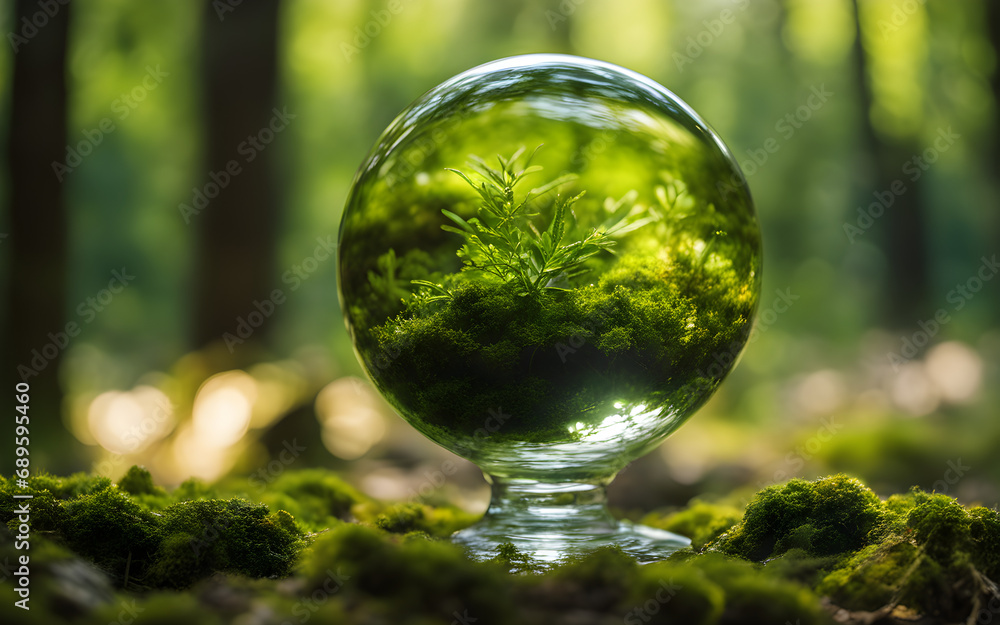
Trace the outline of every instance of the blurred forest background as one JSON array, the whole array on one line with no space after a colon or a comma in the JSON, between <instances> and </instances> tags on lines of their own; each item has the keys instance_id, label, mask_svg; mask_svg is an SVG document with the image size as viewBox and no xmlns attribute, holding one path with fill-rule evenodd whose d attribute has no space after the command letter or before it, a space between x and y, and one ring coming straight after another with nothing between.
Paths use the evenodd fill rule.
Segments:
<instances>
[{"instance_id":1,"label":"blurred forest background","mask_svg":"<svg viewBox=\"0 0 1000 625\"><path fill-rule=\"evenodd\" d=\"M338 307L333 248L353 172L382 130L413 98L455 74L493 59L530 52L572 53L616 63L651 77L683 98L719 132L745 169L764 231L764 285L757 328L739 366L709 404L660 448L624 471L612 488L612 504L630 512L753 489L787 479L846 470L885 494L918 485L991 506L1000 502L1000 304L996 259L1000 251L999 3L987 0L726 0L699 2L652 0L310 0L252 1L16 0L0 3L0 106L4 112L0 228L4 389L25 378L31 385L32 467L60 473L93 469L117 479L133 463L145 464L162 484L191 478L242 480L251 492L286 470L320 465L339 471L375 497L443 499L484 510L489 492L479 472L416 434L374 394L355 359ZM12 431L2 437L3 473L11 471Z\"/></svg>"}]
</instances>

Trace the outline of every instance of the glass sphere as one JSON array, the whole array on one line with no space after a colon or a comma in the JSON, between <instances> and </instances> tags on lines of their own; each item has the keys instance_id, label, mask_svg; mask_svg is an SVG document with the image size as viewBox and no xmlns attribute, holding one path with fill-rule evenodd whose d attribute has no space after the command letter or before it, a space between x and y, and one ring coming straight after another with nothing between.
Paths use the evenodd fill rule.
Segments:
<instances>
[{"instance_id":1,"label":"glass sphere","mask_svg":"<svg viewBox=\"0 0 1000 625\"><path fill-rule=\"evenodd\" d=\"M473 462L494 477L589 482L603 481L663 440L711 396L738 359L749 334L760 288L761 241L751 197L737 163L717 135L679 98L647 77L607 63L564 55L525 55L489 63L460 74L426 93L400 114L384 132L359 169L348 197L340 232L339 281L342 308L358 357L378 389L404 418L427 437Z\"/></svg>"}]
</instances>

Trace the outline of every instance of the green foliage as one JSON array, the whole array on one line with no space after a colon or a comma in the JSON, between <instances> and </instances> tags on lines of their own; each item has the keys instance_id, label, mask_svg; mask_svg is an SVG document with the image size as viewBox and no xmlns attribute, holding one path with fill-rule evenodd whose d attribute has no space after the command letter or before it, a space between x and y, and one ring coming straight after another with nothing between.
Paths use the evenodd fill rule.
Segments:
<instances>
[{"instance_id":1,"label":"green foliage","mask_svg":"<svg viewBox=\"0 0 1000 625\"><path fill-rule=\"evenodd\" d=\"M741 327L716 312L719 305L729 310L746 306L732 300L719 304L714 300L726 288L706 277L704 295L684 294L689 268L680 261L673 265L658 259L625 255L595 283L564 292L546 289L536 297L521 297L517 284L480 281L445 282L449 295L433 307L412 301L409 310L372 331L384 354L397 355L379 372L390 398L409 408L427 424L470 435L480 428L490 411L500 407L513 416L492 439L540 440L571 437L566 424L605 418L610 407L601 405L602 391L611 381L642 396L651 391L678 407L698 399L695 394L672 395L716 353L723 351L740 338ZM725 272L715 272L716 280L727 280ZM582 340L568 348L572 336Z\"/></svg>"},{"instance_id":2,"label":"green foliage","mask_svg":"<svg viewBox=\"0 0 1000 625\"><path fill-rule=\"evenodd\" d=\"M474 217L467 220L445 208L441 212L456 225L442 225L444 230L458 234L466 241L458 253L467 268L487 273L506 283L517 284L517 295L537 295L542 288L562 289L558 285L582 273L584 262L601 251L609 249L614 245L613 235L642 225L628 218L632 205L625 196L613 207L605 223L585 234L581 239L564 242L570 235L572 208L585 192L569 197L558 195L554 201L553 216L543 231L532 220L541 214L539 204L546 194L574 180L572 175L559 176L517 198L516 187L526 177L543 169L529 164L538 148L520 164L523 148L507 158L497 155L499 169L494 169L479 157L473 157L468 165L478 174L478 182L463 172L449 168L479 193L481 202ZM414 284L424 287L419 299L424 303L445 300L453 296L446 287L426 280L413 280Z\"/></svg>"}]
</instances>

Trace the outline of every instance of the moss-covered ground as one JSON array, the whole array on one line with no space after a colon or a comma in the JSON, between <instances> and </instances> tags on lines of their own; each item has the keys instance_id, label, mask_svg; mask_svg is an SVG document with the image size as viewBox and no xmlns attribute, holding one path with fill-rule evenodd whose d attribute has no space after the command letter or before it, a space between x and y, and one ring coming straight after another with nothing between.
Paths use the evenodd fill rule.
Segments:
<instances>
[{"instance_id":1,"label":"moss-covered ground","mask_svg":"<svg viewBox=\"0 0 1000 625\"><path fill-rule=\"evenodd\" d=\"M913 623L1000 623L1000 515L993 509L964 507L948 496L916 490L882 500L858 480L839 475L812 481L795 480L760 490L743 511L720 502L694 501L685 509L650 514L643 522L691 536L693 545L663 561L640 566L617 550L604 550L541 572L508 544L500 547L492 560L478 563L443 538L476 519L453 508L410 502L392 504L370 500L328 471L285 472L262 497L252 499L228 482L208 486L192 480L169 492L155 485L146 471L134 466L117 484L94 475L34 476L26 489L0 477L1 622L8 623L239 623L243 624L328 623L524 623ZM13 494L30 494L30 612L14 607L19 551L14 548L20 525Z\"/></svg>"}]
</instances>

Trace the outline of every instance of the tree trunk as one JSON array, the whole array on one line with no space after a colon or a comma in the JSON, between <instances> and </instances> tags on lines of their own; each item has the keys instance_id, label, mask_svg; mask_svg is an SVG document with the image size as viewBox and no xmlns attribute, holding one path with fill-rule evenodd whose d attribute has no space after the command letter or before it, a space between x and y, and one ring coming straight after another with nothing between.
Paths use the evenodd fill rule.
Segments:
<instances>
[{"instance_id":1,"label":"tree trunk","mask_svg":"<svg viewBox=\"0 0 1000 625\"><path fill-rule=\"evenodd\" d=\"M914 144L890 144L880 138L872 124L870 116L874 99L869 81L867 60L863 44L861 18L857 0L853 0L857 36L854 45L855 76L862 114L861 133L863 144L870 156L869 166L874 170L870 180L876 185L861 195L857 205L866 209L875 200L873 192L889 192L894 182L900 179L906 186L906 192L896 196L891 206L875 221L867 238L880 241L887 262L886 307L883 311L882 321L889 326L909 328L927 312L929 273L924 219L920 207L920 181L912 182L902 173L903 166L918 150ZM858 213L853 212L848 220L853 224Z\"/></svg>"},{"instance_id":2,"label":"tree trunk","mask_svg":"<svg viewBox=\"0 0 1000 625\"><path fill-rule=\"evenodd\" d=\"M274 320L266 317L248 338L237 333L238 319L258 314L254 301L264 302L277 287L275 267L277 232L279 223L274 171L275 147L270 144L288 121L278 118L272 128L268 125L275 116L275 99L277 68L277 23L280 2L246 2L220 16L213 5L207 2L203 38L203 74L206 150L206 166L200 184L209 203L193 220L198 228L194 338L197 348L223 340L223 336L245 338L247 343L258 343L268 332ZM227 345L237 361L250 357L250 345L229 341Z\"/></svg>"},{"instance_id":3,"label":"tree trunk","mask_svg":"<svg viewBox=\"0 0 1000 625\"><path fill-rule=\"evenodd\" d=\"M16 36L11 43L14 53L8 150L10 230L0 243L9 260L4 352L7 362L5 391L10 399L18 382L30 383L30 412L33 440L31 463L56 471L65 466L58 464L67 434L60 421L62 398L57 369L71 337L66 334L66 270L67 226L63 186L52 165L66 162L67 104L65 76L69 6L60 6L54 16L46 15L35 0L17 0L11 32ZM13 472L13 456L3 452L2 457L9 458L0 471ZM6 453L13 437L5 436L1 449Z\"/></svg>"}]
</instances>

